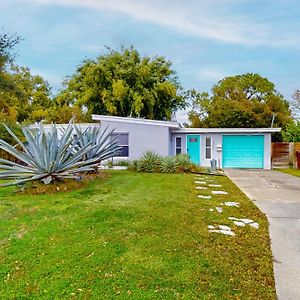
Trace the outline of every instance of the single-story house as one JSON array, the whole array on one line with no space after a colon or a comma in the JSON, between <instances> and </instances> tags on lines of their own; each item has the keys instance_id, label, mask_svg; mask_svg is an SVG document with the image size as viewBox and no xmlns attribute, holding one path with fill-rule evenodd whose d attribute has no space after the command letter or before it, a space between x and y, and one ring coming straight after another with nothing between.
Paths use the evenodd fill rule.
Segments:
<instances>
[{"instance_id":1,"label":"single-story house","mask_svg":"<svg viewBox=\"0 0 300 300\"><path fill-rule=\"evenodd\" d=\"M192 161L197 164L208 168L212 159L217 160L217 166L223 168L248 168L271 169L271 133L280 132L281 128L183 128L176 122L151 120L125 117L120 117L100 115L92 115L93 121L99 121L103 125L111 128L115 128L115 134L119 136L119 143L122 147L122 152L117 159L128 159L132 160L140 158L144 152L151 150L163 156L173 156L177 154L184 153L189 154Z\"/></svg>"}]
</instances>

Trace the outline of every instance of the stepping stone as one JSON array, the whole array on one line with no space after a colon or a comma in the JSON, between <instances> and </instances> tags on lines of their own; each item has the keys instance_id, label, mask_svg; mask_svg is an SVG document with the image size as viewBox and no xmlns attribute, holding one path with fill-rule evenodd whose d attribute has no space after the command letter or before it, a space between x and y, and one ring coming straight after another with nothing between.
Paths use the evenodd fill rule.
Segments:
<instances>
[{"instance_id":1,"label":"stepping stone","mask_svg":"<svg viewBox=\"0 0 300 300\"><path fill-rule=\"evenodd\" d=\"M256 222L249 224L250 226L256 229L259 229L259 224Z\"/></svg>"},{"instance_id":2,"label":"stepping stone","mask_svg":"<svg viewBox=\"0 0 300 300\"><path fill-rule=\"evenodd\" d=\"M216 211L220 213L224 212L223 211L223 208L221 207L215 207Z\"/></svg>"},{"instance_id":3,"label":"stepping stone","mask_svg":"<svg viewBox=\"0 0 300 300\"><path fill-rule=\"evenodd\" d=\"M196 189L207 190L207 187L197 186L196 185Z\"/></svg>"},{"instance_id":4,"label":"stepping stone","mask_svg":"<svg viewBox=\"0 0 300 300\"><path fill-rule=\"evenodd\" d=\"M206 182L204 181L195 181L196 184L206 184Z\"/></svg>"},{"instance_id":5,"label":"stepping stone","mask_svg":"<svg viewBox=\"0 0 300 300\"><path fill-rule=\"evenodd\" d=\"M205 199L211 199L212 197L208 195L209 196L202 195L198 195L198 198Z\"/></svg>"},{"instance_id":6,"label":"stepping stone","mask_svg":"<svg viewBox=\"0 0 300 300\"><path fill-rule=\"evenodd\" d=\"M254 221L250 219L240 219L240 221L244 222L246 224L254 223Z\"/></svg>"},{"instance_id":7,"label":"stepping stone","mask_svg":"<svg viewBox=\"0 0 300 300\"><path fill-rule=\"evenodd\" d=\"M233 221L234 224L238 226L242 227L246 226L246 224L240 221Z\"/></svg>"},{"instance_id":8,"label":"stepping stone","mask_svg":"<svg viewBox=\"0 0 300 300\"><path fill-rule=\"evenodd\" d=\"M229 231L232 229L228 226L224 225L220 225L218 226L221 230L225 230Z\"/></svg>"},{"instance_id":9,"label":"stepping stone","mask_svg":"<svg viewBox=\"0 0 300 300\"><path fill-rule=\"evenodd\" d=\"M218 227L220 229L216 229L217 227L216 227L212 225L208 225L209 231L211 233L221 233L225 235L235 236L235 234L231 229L231 228L225 225L219 225Z\"/></svg>"},{"instance_id":10,"label":"stepping stone","mask_svg":"<svg viewBox=\"0 0 300 300\"><path fill-rule=\"evenodd\" d=\"M218 184L209 184L209 187L222 187L222 185Z\"/></svg>"},{"instance_id":11,"label":"stepping stone","mask_svg":"<svg viewBox=\"0 0 300 300\"><path fill-rule=\"evenodd\" d=\"M231 207L239 207L240 204L236 202L224 202L224 205Z\"/></svg>"},{"instance_id":12,"label":"stepping stone","mask_svg":"<svg viewBox=\"0 0 300 300\"><path fill-rule=\"evenodd\" d=\"M215 210L212 208L210 208L209 211L212 212Z\"/></svg>"},{"instance_id":13,"label":"stepping stone","mask_svg":"<svg viewBox=\"0 0 300 300\"><path fill-rule=\"evenodd\" d=\"M250 219L241 219L233 217L229 217L228 219L233 220L234 224L238 226L244 226L248 225L256 229L260 228L259 227L259 224L256 222Z\"/></svg>"},{"instance_id":14,"label":"stepping stone","mask_svg":"<svg viewBox=\"0 0 300 300\"><path fill-rule=\"evenodd\" d=\"M219 195L226 195L229 194L225 191L212 191L212 194Z\"/></svg>"}]
</instances>

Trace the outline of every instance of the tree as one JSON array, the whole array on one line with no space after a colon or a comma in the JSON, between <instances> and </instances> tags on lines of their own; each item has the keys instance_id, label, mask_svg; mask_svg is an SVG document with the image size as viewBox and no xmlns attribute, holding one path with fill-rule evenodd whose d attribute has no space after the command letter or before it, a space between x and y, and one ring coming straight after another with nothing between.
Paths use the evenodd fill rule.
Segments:
<instances>
[{"instance_id":1,"label":"tree","mask_svg":"<svg viewBox=\"0 0 300 300\"><path fill-rule=\"evenodd\" d=\"M296 90L293 95L292 98L293 98L292 105L293 112L295 117L298 118L300 117L300 90Z\"/></svg>"},{"instance_id":2,"label":"tree","mask_svg":"<svg viewBox=\"0 0 300 300\"><path fill-rule=\"evenodd\" d=\"M289 142L300 142L300 121L294 121L290 122L282 133L282 134L284 141Z\"/></svg>"},{"instance_id":3,"label":"tree","mask_svg":"<svg viewBox=\"0 0 300 300\"><path fill-rule=\"evenodd\" d=\"M87 110L87 115L96 114L106 114L118 116L123 116L142 117L151 119L170 120L174 112L180 108L184 108L186 104L182 89L176 78L175 73L171 68L171 62L160 56L155 58L141 57L137 50L130 48L122 48L120 52L108 48L108 53L100 56L95 60L85 60L77 69L76 73L65 81L65 89L55 98L57 105L61 106L68 105L73 105Z\"/></svg>"},{"instance_id":4,"label":"tree","mask_svg":"<svg viewBox=\"0 0 300 300\"><path fill-rule=\"evenodd\" d=\"M257 74L248 73L246 74L227 77L220 81L213 87L211 96L207 93L200 93L194 92L193 99L193 108L189 115L192 127L196 125L203 127L226 127L230 128L237 127L270 127L273 117L274 119L274 127L285 127L291 119L290 115L289 104L280 93L277 92L273 83Z\"/></svg>"},{"instance_id":5,"label":"tree","mask_svg":"<svg viewBox=\"0 0 300 300\"><path fill-rule=\"evenodd\" d=\"M1 92L0 100L10 108L15 115L15 121L20 122L33 122L40 121L46 118L48 114L48 110L53 106L53 102L50 98L50 94L51 90L49 85L40 75L31 75L29 68L15 66L13 65L8 72L4 73L8 81L10 81L13 88L8 90L4 89Z\"/></svg>"}]
</instances>

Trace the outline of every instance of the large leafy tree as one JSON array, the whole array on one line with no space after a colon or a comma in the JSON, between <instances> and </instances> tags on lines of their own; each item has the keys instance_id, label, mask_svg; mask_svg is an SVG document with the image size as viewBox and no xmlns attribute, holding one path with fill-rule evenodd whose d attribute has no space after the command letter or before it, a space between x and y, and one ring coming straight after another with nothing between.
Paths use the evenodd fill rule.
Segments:
<instances>
[{"instance_id":1,"label":"large leafy tree","mask_svg":"<svg viewBox=\"0 0 300 300\"><path fill-rule=\"evenodd\" d=\"M171 66L171 62L160 56L152 58L141 56L136 49L132 48L122 48L120 52L108 48L108 53L100 56L95 60L86 60L77 69L76 73L65 81L66 88L56 97L56 103L61 106L68 105L72 105L86 110L87 115L96 114L106 114L120 116L145 117L145 118L167 120L171 119L173 113L178 109L186 106L185 98L180 85Z\"/></svg>"},{"instance_id":2,"label":"large leafy tree","mask_svg":"<svg viewBox=\"0 0 300 300\"><path fill-rule=\"evenodd\" d=\"M289 104L279 92L277 92L273 83L257 74L248 73L246 74L227 77L217 83L212 89L212 95L205 93L199 93L194 90L192 95L193 103L193 108L189 115L192 127L226 127L230 128L237 127L270 127L273 117L274 119L273 127L285 127L291 119L290 115Z\"/></svg>"},{"instance_id":3,"label":"large leafy tree","mask_svg":"<svg viewBox=\"0 0 300 300\"><path fill-rule=\"evenodd\" d=\"M50 86L41 76L31 75L29 68L19 67L14 64L15 55L14 48L20 40L20 37L15 34L0 33L0 121L12 124L16 122L22 122L26 121L31 122L39 121L46 118L48 114L47 110L53 105L53 101L50 98Z\"/></svg>"}]
</instances>

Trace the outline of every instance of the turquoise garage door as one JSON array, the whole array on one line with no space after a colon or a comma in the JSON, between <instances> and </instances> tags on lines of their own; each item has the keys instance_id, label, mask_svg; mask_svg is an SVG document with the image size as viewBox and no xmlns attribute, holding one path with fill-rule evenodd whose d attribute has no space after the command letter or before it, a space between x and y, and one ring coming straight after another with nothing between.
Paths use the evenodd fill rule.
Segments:
<instances>
[{"instance_id":1,"label":"turquoise garage door","mask_svg":"<svg viewBox=\"0 0 300 300\"><path fill-rule=\"evenodd\" d=\"M222 145L223 153L223 168L264 168L264 136L262 135L251 136L243 135L223 135L223 147Z\"/></svg>"}]
</instances>

